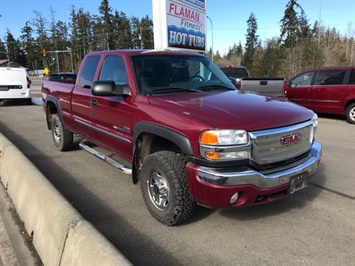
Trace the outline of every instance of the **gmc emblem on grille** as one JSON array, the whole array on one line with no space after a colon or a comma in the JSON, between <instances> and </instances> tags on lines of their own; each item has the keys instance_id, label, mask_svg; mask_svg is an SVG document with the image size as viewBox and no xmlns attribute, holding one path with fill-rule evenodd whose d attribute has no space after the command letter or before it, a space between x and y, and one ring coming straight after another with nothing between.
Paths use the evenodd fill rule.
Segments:
<instances>
[{"instance_id":1,"label":"gmc emblem on grille","mask_svg":"<svg viewBox=\"0 0 355 266\"><path fill-rule=\"evenodd\" d=\"M288 145L288 144L300 142L302 139L302 134L298 132L299 133L294 133L294 134L281 137L281 139L280 140L282 145Z\"/></svg>"}]
</instances>

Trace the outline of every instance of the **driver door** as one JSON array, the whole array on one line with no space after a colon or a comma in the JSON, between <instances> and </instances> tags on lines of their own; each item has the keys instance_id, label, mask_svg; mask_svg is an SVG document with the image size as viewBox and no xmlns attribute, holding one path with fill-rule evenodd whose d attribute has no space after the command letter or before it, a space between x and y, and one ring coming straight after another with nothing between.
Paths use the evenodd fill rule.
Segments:
<instances>
[{"instance_id":1,"label":"driver door","mask_svg":"<svg viewBox=\"0 0 355 266\"><path fill-rule=\"evenodd\" d=\"M132 159L132 143L131 145L133 134L132 123L133 105L131 96L111 96L107 97L101 96L96 96L92 95L91 102L91 119L93 135L97 144L110 151L114 151L124 158L129 161ZM116 85L128 85L128 80L124 60L121 56L115 55L107 55L104 60L101 71L100 70L99 80L114 81Z\"/></svg>"}]
</instances>

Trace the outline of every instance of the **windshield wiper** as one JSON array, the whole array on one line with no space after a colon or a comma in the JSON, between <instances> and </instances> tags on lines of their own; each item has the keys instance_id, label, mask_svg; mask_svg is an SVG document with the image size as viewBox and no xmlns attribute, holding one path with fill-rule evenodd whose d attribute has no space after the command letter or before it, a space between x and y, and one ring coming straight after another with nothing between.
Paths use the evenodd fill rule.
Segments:
<instances>
[{"instance_id":1,"label":"windshield wiper","mask_svg":"<svg viewBox=\"0 0 355 266\"><path fill-rule=\"evenodd\" d=\"M235 88L227 87L229 86L219 85L207 85L199 87L198 88L198 89L207 90L222 89L235 90Z\"/></svg>"},{"instance_id":2,"label":"windshield wiper","mask_svg":"<svg viewBox=\"0 0 355 266\"><path fill-rule=\"evenodd\" d=\"M201 90L197 89L190 88L172 87L166 87L162 88L157 88L150 91L146 94L150 95L162 93L170 93L187 91L192 92L201 92Z\"/></svg>"}]
</instances>

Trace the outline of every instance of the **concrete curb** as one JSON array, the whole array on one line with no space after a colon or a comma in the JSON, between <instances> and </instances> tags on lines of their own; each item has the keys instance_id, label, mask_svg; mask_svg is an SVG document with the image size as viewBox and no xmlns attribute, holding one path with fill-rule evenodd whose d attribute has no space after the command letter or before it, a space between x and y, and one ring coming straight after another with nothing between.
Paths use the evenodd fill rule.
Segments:
<instances>
[{"instance_id":1,"label":"concrete curb","mask_svg":"<svg viewBox=\"0 0 355 266\"><path fill-rule=\"evenodd\" d=\"M70 205L67 201L42 174L7 138L0 133L0 180L6 189L8 194L12 201L18 215L24 224L27 232L33 238L33 244L44 265L131 265L129 261L106 239Z\"/></svg>"}]
</instances>

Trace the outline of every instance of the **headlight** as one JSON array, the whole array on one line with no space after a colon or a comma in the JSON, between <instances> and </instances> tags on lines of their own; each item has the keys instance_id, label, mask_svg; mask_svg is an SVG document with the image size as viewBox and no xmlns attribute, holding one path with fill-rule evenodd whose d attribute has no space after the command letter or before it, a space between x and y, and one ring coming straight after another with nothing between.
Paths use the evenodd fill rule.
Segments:
<instances>
[{"instance_id":1,"label":"headlight","mask_svg":"<svg viewBox=\"0 0 355 266\"><path fill-rule=\"evenodd\" d=\"M250 155L249 135L246 131L242 130L209 130L202 133L199 140L200 144L200 152L201 156L209 160L234 160L249 159Z\"/></svg>"},{"instance_id":2,"label":"headlight","mask_svg":"<svg viewBox=\"0 0 355 266\"><path fill-rule=\"evenodd\" d=\"M246 131L242 130L210 130L202 133L200 137L200 144L207 145L243 145L248 144L249 138L248 139L248 134Z\"/></svg>"},{"instance_id":3,"label":"headlight","mask_svg":"<svg viewBox=\"0 0 355 266\"><path fill-rule=\"evenodd\" d=\"M318 125L318 118L317 114L313 114L315 115L312 117L313 128L311 132L310 141L312 143L314 141Z\"/></svg>"},{"instance_id":4,"label":"headlight","mask_svg":"<svg viewBox=\"0 0 355 266\"><path fill-rule=\"evenodd\" d=\"M316 113L315 113L313 117L312 116L313 127L317 128L318 126L318 117Z\"/></svg>"}]
</instances>

